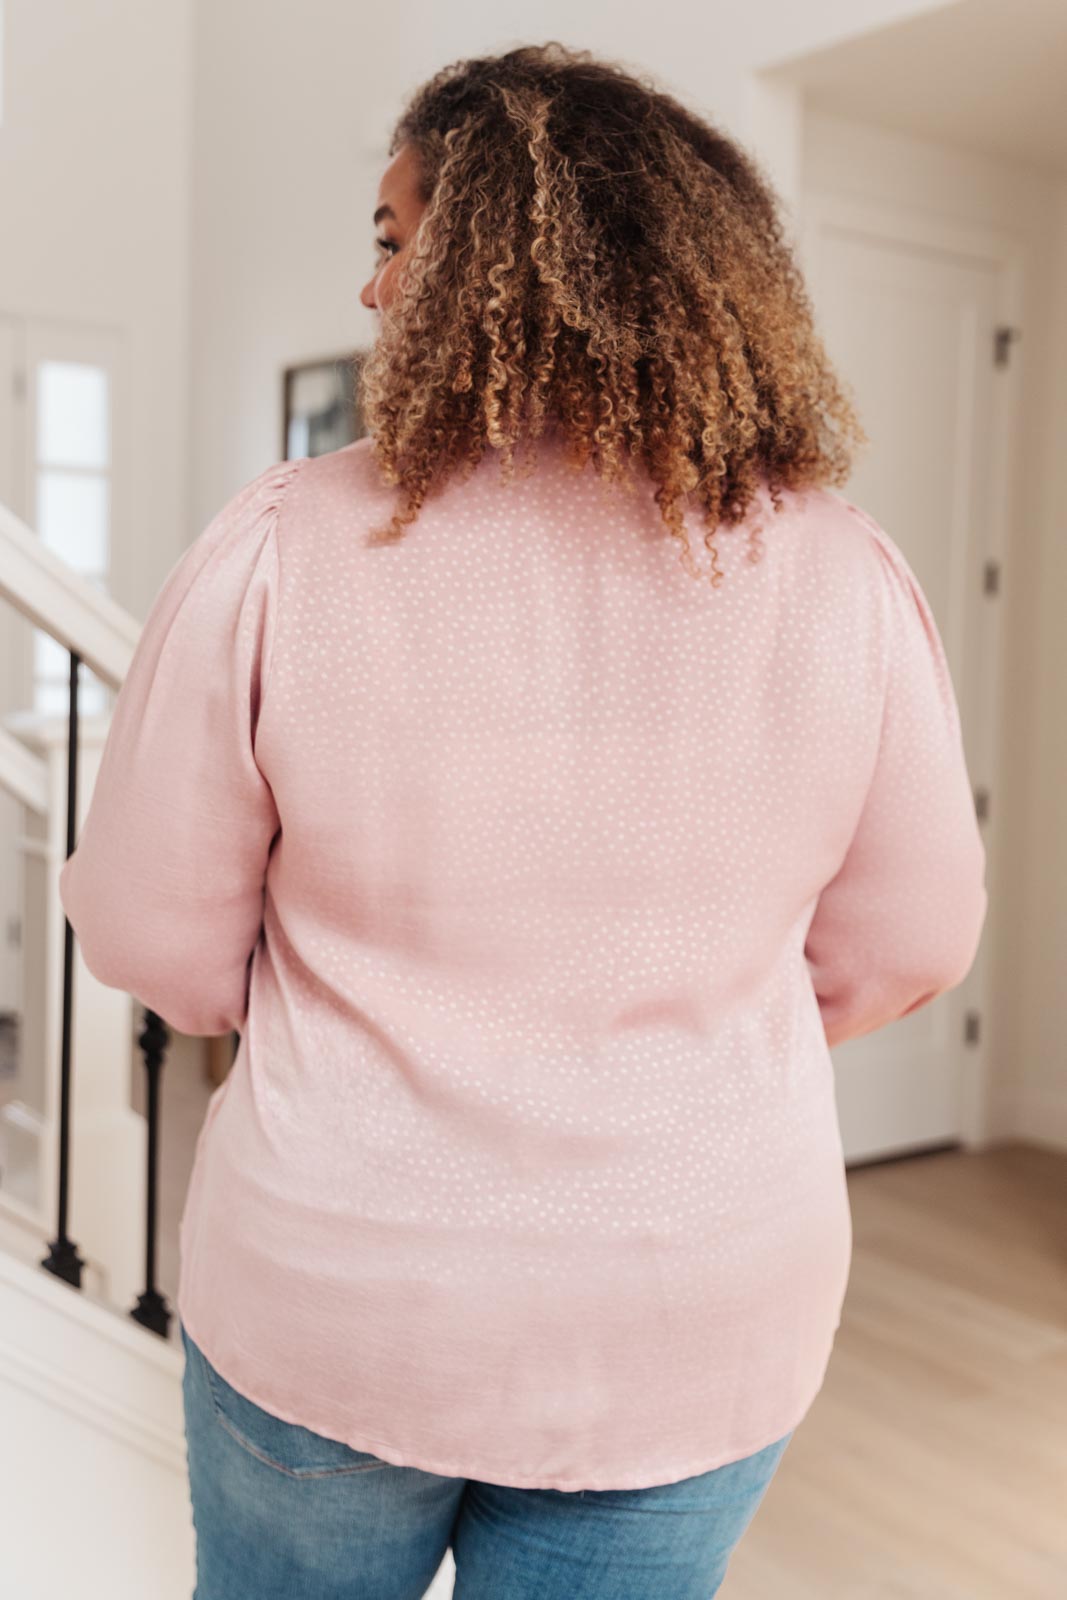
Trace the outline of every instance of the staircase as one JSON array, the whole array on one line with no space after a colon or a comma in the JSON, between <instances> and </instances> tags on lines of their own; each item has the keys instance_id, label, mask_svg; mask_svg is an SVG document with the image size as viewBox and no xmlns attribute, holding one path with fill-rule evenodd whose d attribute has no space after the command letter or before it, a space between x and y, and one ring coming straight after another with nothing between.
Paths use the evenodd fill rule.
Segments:
<instances>
[{"instance_id":1,"label":"staircase","mask_svg":"<svg viewBox=\"0 0 1067 1600\"><path fill-rule=\"evenodd\" d=\"M78 834L107 734L106 715L78 721L78 668L82 661L113 690L121 685L136 646L140 625L96 586L71 569L10 511L0 506L0 598L70 652L70 713L63 718L22 711L0 717L0 787L20 806L25 893L24 971L16 1096L0 1109L0 1502L4 1530L2 1590L6 1600L57 1600L58 1596L188 1600L194 1586L194 1539L187 1487L181 1389L183 1358L173 1315L154 1284L157 1090L169 1034L165 1024L126 995L99 985L80 960L58 894L58 873ZM130 1105L131 1069L139 1044L145 1061L147 1118Z\"/></svg>"}]
</instances>

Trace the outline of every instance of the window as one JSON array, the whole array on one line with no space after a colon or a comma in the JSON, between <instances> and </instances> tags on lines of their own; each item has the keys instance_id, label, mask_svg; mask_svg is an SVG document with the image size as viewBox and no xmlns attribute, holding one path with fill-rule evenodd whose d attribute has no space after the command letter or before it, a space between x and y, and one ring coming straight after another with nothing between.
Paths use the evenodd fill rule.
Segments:
<instances>
[{"instance_id":1,"label":"window","mask_svg":"<svg viewBox=\"0 0 1067 1600\"><path fill-rule=\"evenodd\" d=\"M36 362L36 406L33 468L35 505L32 520L42 541L75 570L106 592L110 558L111 494L111 412L110 377L106 368L89 362L46 358ZM69 653L41 629L33 629L33 706L41 712L65 714L69 703ZM107 687L83 666L78 708L88 714L107 709Z\"/></svg>"}]
</instances>

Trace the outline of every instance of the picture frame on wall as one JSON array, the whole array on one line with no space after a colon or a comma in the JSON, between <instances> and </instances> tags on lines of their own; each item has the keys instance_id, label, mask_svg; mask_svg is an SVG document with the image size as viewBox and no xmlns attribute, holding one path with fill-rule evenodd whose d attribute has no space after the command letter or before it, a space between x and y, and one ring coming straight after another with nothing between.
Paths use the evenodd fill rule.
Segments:
<instances>
[{"instance_id":1,"label":"picture frame on wall","mask_svg":"<svg viewBox=\"0 0 1067 1600\"><path fill-rule=\"evenodd\" d=\"M331 357L295 364L286 368L283 375L283 423L282 454L285 460L320 455L343 447L366 434L358 402L358 374L367 352L356 351Z\"/></svg>"}]
</instances>

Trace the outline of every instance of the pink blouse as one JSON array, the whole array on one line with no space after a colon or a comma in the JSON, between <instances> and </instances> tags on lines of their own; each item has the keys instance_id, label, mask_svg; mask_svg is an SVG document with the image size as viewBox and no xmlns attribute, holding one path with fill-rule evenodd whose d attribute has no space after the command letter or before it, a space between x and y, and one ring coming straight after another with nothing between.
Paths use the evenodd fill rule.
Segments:
<instances>
[{"instance_id":1,"label":"pink blouse","mask_svg":"<svg viewBox=\"0 0 1067 1600\"><path fill-rule=\"evenodd\" d=\"M822 1385L845 1294L853 1242L829 1044L878 1029L961 982L973 962L986 913L985 864L949 670L929 606L901 552L870 516L831 489L790 494L780 515L760 489L761 560L748 561L746 528L719 530L721 587L688 576L643 479L632 499L567 466L558 444L542 443L537 472L508 489L493 455L434 495L398 544L365 545L393 503L364 439L326 456L273 464L232 498L173 567L148 616L114 716L80 843L60 874L61 897L89 971L191 1035L241 1031L234 1068L210 1099L181 1222L180 1317L229 1383L268 1411L399 1465L528 1488L638 1488L676 1480L756 1452L800 1423ZM707 562L694 510L693 552Z\"/></svg>"}]
</instances>

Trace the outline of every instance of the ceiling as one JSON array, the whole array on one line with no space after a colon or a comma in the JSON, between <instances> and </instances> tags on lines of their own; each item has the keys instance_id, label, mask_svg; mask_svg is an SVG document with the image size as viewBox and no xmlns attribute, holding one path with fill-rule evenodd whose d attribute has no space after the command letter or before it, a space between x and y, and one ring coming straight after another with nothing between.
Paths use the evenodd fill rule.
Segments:
<instances>
[{"instance_id":1,"label":"ceiling","mask_svg":"<svg viewBox=\"0 0 1067 1600\"><path fill-rule=\"evenodd\" d=\"M940 9L775 66L765 75L803 86L807 102L817 108L1033 166L1045 172L1067 175L1067 0L959 0Z\"/></svg>"}]
</instances>

